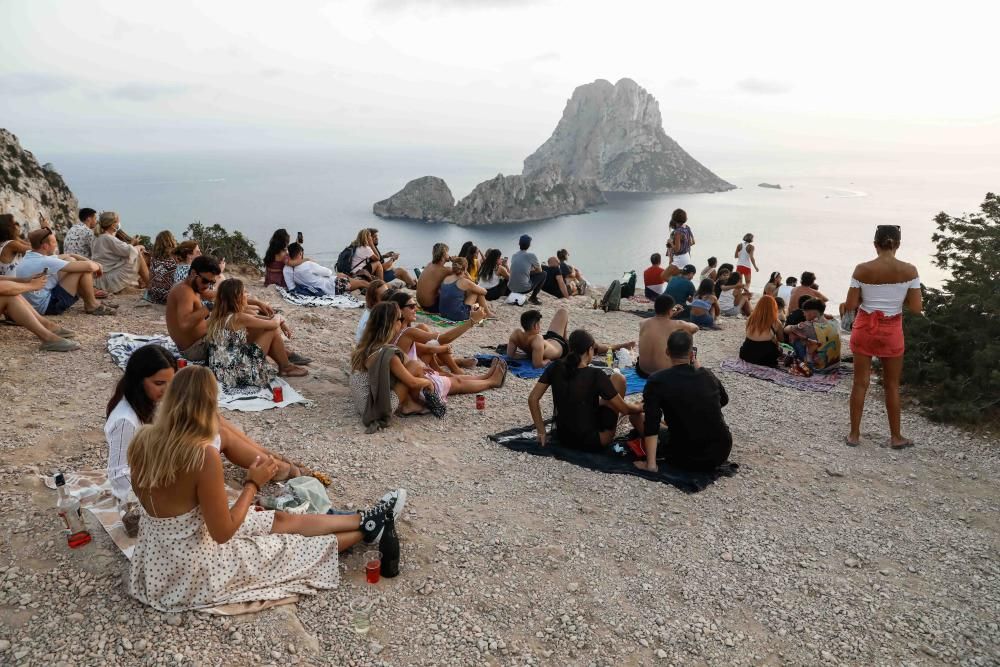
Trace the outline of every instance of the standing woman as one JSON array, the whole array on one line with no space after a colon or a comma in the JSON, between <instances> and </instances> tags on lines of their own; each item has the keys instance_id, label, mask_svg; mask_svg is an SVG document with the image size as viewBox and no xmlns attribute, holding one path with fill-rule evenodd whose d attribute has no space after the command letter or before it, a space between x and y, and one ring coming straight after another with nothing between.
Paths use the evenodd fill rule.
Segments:
<instances>
[{"instance_id":1,"label":"standing woman","mask_svg":"<svg viewBox=\"0 0 1000 667\"><path fill-rule=\"evenodd\" d=\"M693 233L687 223L687 213L682 209L675 209L672 214L669 226L671 230L667 245L669 261L665 276L668 280L675 275L679 275L684 267L691 263L690 249L695 243Z\"/></svg>"},{"instance_id":2,"label":"standing woman","mask_svg":"<svg viewBox=\"0 0 1000 667\"><path fill-rule=\"evenodd\" d=\"M177 266L177 260L174 252L177 246L176 240L171 232L166 230L159 233L155 240L150 266L150 280L144 299L153 303L166 304L167 295L174 283L174 278Z\"/></svg>"},{"instance_id":3,"label":"standing woman","mask_svg":"<svg viewBox=\"0 0 1000 667\"><path fill-rule=\"evenodd\" d=\"M850 432L846 439L847 446L860 445L860 428L866 394L869 384L872 357L879 357L883 368L883 387L890 430L890 447L896 450L911 446L913 442L901 435L899 386L903 363L904 345L902 314L903 307L915 314L922 314L922 297L917 269L911 264L898 260L895 256L901 241L900 227L895 225L878 225L874 239L877 258L856 266L846 300L847 312L857 311L849 343L854 355L854 378L850 400Z\"/></svg>"},{"instance_id":4,"label":"standing woman","mask_svg":"<svg viewBox=\"0 0 1000 667\"><path fill-rule=\"evenodd\" d=\"M92 247L92 260L102 266L103 274L94 280L94 286L111 294L115 294L130 286L144 287L149 284L150 273L141 253L142 246L129 244L115 237L120 228L120 219L116 212L106 211L100 215L96 231L97 235Z\"/></svg>"},{"instance_id":5,"label":"standing woman","mask_svg":"<svg viewBox=\"0 0 1000 667\"><path fill-rule=\"evenodd\" d=\"M505 297L509 294L508 284L510 273L506 265L501 259L502 252L498 249L489 249L486 254L478 273L478 285L486 289L485 297L487 301L493 301Z\"/></svg>"},{"instance_id":6,"label":"standing woman","mask_svg":"<svg viewBox=\"0 0 1000 667\"><path fill-rule=\"evenodd\" d=\"M748 232L743 238L743 241L737 245L734 256L737 260L736 271L744 276L747 287L751 285L751 265L754 270L759 271L755 259L754 254L755 248L753 244L754 235Z\"/></svg>"},{"instance_id":7,"label":"standing woman","mask_svg":"<svg viewBox=\"0 0 1000 667\"><path fill-rule=\"evenodd\" d=\"M159 611L174 612L244 602L281 599L293 594L311 594L338 586L338 553L363 540L374 542L380 538L387 514L397 514L405 501L405 491L398 490L363 512L347 515L294 515L273 511L251 511L256 494L277 472L277 463L269 456L258 457L248 468L241 493L230 507L220 453L213 444L218 435L217 384L209 370L192 365L178 372L164 395L152 425L140 428L128 450L128 461L133 487L141 505L138 541L131 561L128 587L130 595Z\"/></svg>"}]
</instances>

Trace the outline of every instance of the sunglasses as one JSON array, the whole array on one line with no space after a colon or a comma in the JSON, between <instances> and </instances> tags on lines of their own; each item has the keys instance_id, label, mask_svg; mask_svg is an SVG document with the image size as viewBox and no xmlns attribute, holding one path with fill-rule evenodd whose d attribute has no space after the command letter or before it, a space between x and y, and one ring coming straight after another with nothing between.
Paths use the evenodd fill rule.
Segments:
<instances>
[{"instance_id":1,"label":"sunglasses","mask_svg":"<svg viewBox=\"0 0 1000 667\"><path fill-rule=\"evenodd\" d=\"M414 309L414 311L417 307L417 304L413 303L409 303L402 307L408 309Z\"/></svg>"},{"instance_id":2,"label":"sunglasses","mask_svg":"<svg viewBox=\"0 0 1000 667\"><path fill-rule=\"evenodd\" d=\"M213 280L206 279L200 274L196 274L196 276L205 286L210 287L214 287L217 281Z\"/></svg>"}]
</instances>

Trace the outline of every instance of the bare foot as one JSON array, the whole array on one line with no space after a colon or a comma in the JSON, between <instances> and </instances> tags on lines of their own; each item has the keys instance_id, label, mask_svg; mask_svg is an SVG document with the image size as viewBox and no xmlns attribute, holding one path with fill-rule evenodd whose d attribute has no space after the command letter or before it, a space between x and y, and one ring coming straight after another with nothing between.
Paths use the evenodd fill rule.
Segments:
<instances>
[{"instance_id":1,"label":"bare foot","mask_svg":"<svg viewBox=\"0 0 1000 667\"><path fill-rule=\"evenodd\" d=\"M845 437L845 445L852 447L856 447L860 445L860 434L851 434Z\"/></svg>"},{"instance_id":2,"label":"bare foot","mask_svg":"<svg viewBox=\"0 0 1000 667\"><path fill-rule=\"evenodd\" d=\"M477 366L477 360L473 357L466 358L466 357L456 359L456 362L460 367L465 368L472 368Z\"/></svg>"},{"instance_id":3,"label":"bare foot","mask_svg":"<svg viewBox=\"0 0 1000 667\"><path fill-rule=\"evenodd\" d=\"M890 439L890 449L903 449L914 446L914 443L912 441L906 438L896 438L894 437Z\"/></svg>"},{"instance_id":4,"label":"bare foot","mask_svg":"<svg viewBox=\"0 0 1000 667\"><path fill-rule=\"evenodd\" d=\"M290 363L289 365L279 370L279 376L284 377L303 377L308 375L309 371L302 367Z\"/></svg>"},{"instance_id":5,"label":"bare foot","mask_svg":"<svg viewBox=\"0 0 1000 667\"><path fill-rule=\"evenodd\" d=\"M634 464L638 469L643 470L654 473L658 472L658 467L655 465L650 466L647 461L641 460L635 460Z\"/></svg>"}]
</instances>

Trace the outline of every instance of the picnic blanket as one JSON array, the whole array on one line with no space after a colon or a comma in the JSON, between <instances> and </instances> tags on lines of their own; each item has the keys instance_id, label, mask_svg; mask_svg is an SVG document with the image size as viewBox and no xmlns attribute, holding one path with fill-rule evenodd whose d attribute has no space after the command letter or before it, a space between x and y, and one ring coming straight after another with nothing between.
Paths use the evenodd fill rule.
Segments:
<instances>
[{"instance_id":1,"label":"picnic blanket","mask_svg":"<svg viewBox=\"0 0 1000 667\"><path fill-rule=\"evenodd\" d=\"M596 471L612 474L632 475L673 486L687 493L695 493L703 490L720 478L733 476L739 471L739 464L728 462L709 472L688 471L668 465L664 462L658 462L658 472L653 473L636 468L634 464L636 457L624 444L627 438L619 436L605 452L587 452L563 446L551 439L544 448L539 444L534 426L524 426L489 436L491 441L513 451L544 457L550 457ZM622 454L614 453L614 445L621 445ZM669 436L664 430L660 435L661 441Z\"/></svg>"},{"instance_id":2,"label":"picnic blanket","mask_svg":"<svg viewBox=\"0 0 1000 667\"><path fill-rule=\"evenodd\" d=\"M460 322L453 321L438 314L428 312L418 308L417 315L417 321L430 325L445 328L457 326Z\"/></svg>"},{"instance_id":3,"label":"picnic blanket","mask_svg":"<svg viewBox=\"0 0 1000 667\"><path fill-rule=\"evenodd\" d=\"M360 308L364 307L365 303L352 295L348 294L336 295L308 296L292 293L278 285L273 286L282 298L290 303L300 306L309 307L330 307L343 309Z\"/></svg>"},{"instance_id":4,"label":"picnic blanket","mask_svg":"<svg viewBox=\"0 0 1000 667\"><path fill-rule=\"evenodd\" d=\"M64 473L66 491L79 501L82 509L94 517L127 559L131 560L137 540L126 533L118 507L118 502L112 494L110 484L105 469ZM298 602L298 595L293 595L279 600L229 604L198 610L209 614L229 616L257 612L276 606ZM226 490L231 504L239 497L241 490L227 486ZM48 489L55 490L56 486L52 476L39 475Z\"/></svg>"},{"instance_id":5,"label":"picnic blanket","mask_svg":"<svg viewBox=\"0 0 1000 667\"><path fill-rule=\"evenodd\" d=\"M230 411L260 411L284 407L296 403L307 404L307 400L282 378L275 378L272 382L272 386L282 386L284 400L279 403L274 402L271 390L252 387L241 388L237 390L224 391L220 383L219 388L219 406ZM146 345L153 344L161 345L176 357L180 356L176 346L170 338L162 335L140 336L118 332L111 332L108 341L108 351L117 365L124 370L129 358L134 351Z\"/></svg>"},{"instance_id":6,"label":"picnic blanket","mask_svg":"<svg viewBox=\"0 0 1000 667\"><path fill-rule=\"evenodd\" d=\"M507 363L509 372L520 379L539 379L546 368L534 368L530 360L522 358L512 358L504 354L478 354L475 358L488 360L498 356ZM641 393L645 386L646 380L638 376L634 367L628 367L620 369L626 380L626 395ZM595 364L590 366L606 368L603 364Z\"/></svg>"},{"instance_id":7,"label":"picnic blanket","mask_svg":"<svg viewBox=\"0 0 1000 667\"><path fill-rule=\"evenodd\" d=\"M755 378L771 382L783 386L804 391L823 392L829 392L833 390L842 376L852 374L851 369L842 366L835 370L828 373L816 373L809 377L793 375L781 368L772 368L748 363L741 359L733 358L723 360L720 368L724 371L740 373Z\"/></svg>"}]
</instances>

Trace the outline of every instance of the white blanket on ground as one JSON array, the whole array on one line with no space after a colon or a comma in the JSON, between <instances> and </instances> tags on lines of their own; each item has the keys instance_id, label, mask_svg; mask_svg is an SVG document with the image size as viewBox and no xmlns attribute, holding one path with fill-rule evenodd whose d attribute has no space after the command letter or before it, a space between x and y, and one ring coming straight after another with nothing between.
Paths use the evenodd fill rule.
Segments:
<instances>
[{"instance_id":1,"label":"white blanket on ground","mask_svg":"<svg viewBox=\"0 0 1000 667\"><path fill-rule=\"evenodd\" d=\"M252 387L242 388L238 391L224 392L221 383L219 387L219 406L227 410L240 411L259 411L284 407L296 403L307 404L307 400L282 378L275 378L271 386L282 386L283 400L279 403L274 402L271 390ZM177 347L169 337L161 335L139 336L117 332L109 333L108 350L114 361L120 368L124 369L132 353L141 347L151 344L161 345L176 357L180 356Z\"/></svg>"},{"instance_id":2,"label":"white blanket on ground","mask_svg":"<svg viewBox=\"0 0 1000 667\"><path fill-rule=\"evenodd\" d=\"M305 296L294 294L289 292L281 286L275 285L275 289L283 299L293 304L306 307L332 307L344 309L357 308L364 307L364 302L349 294L338 295L310 296Z\"/></svg>"}]
</instances>

